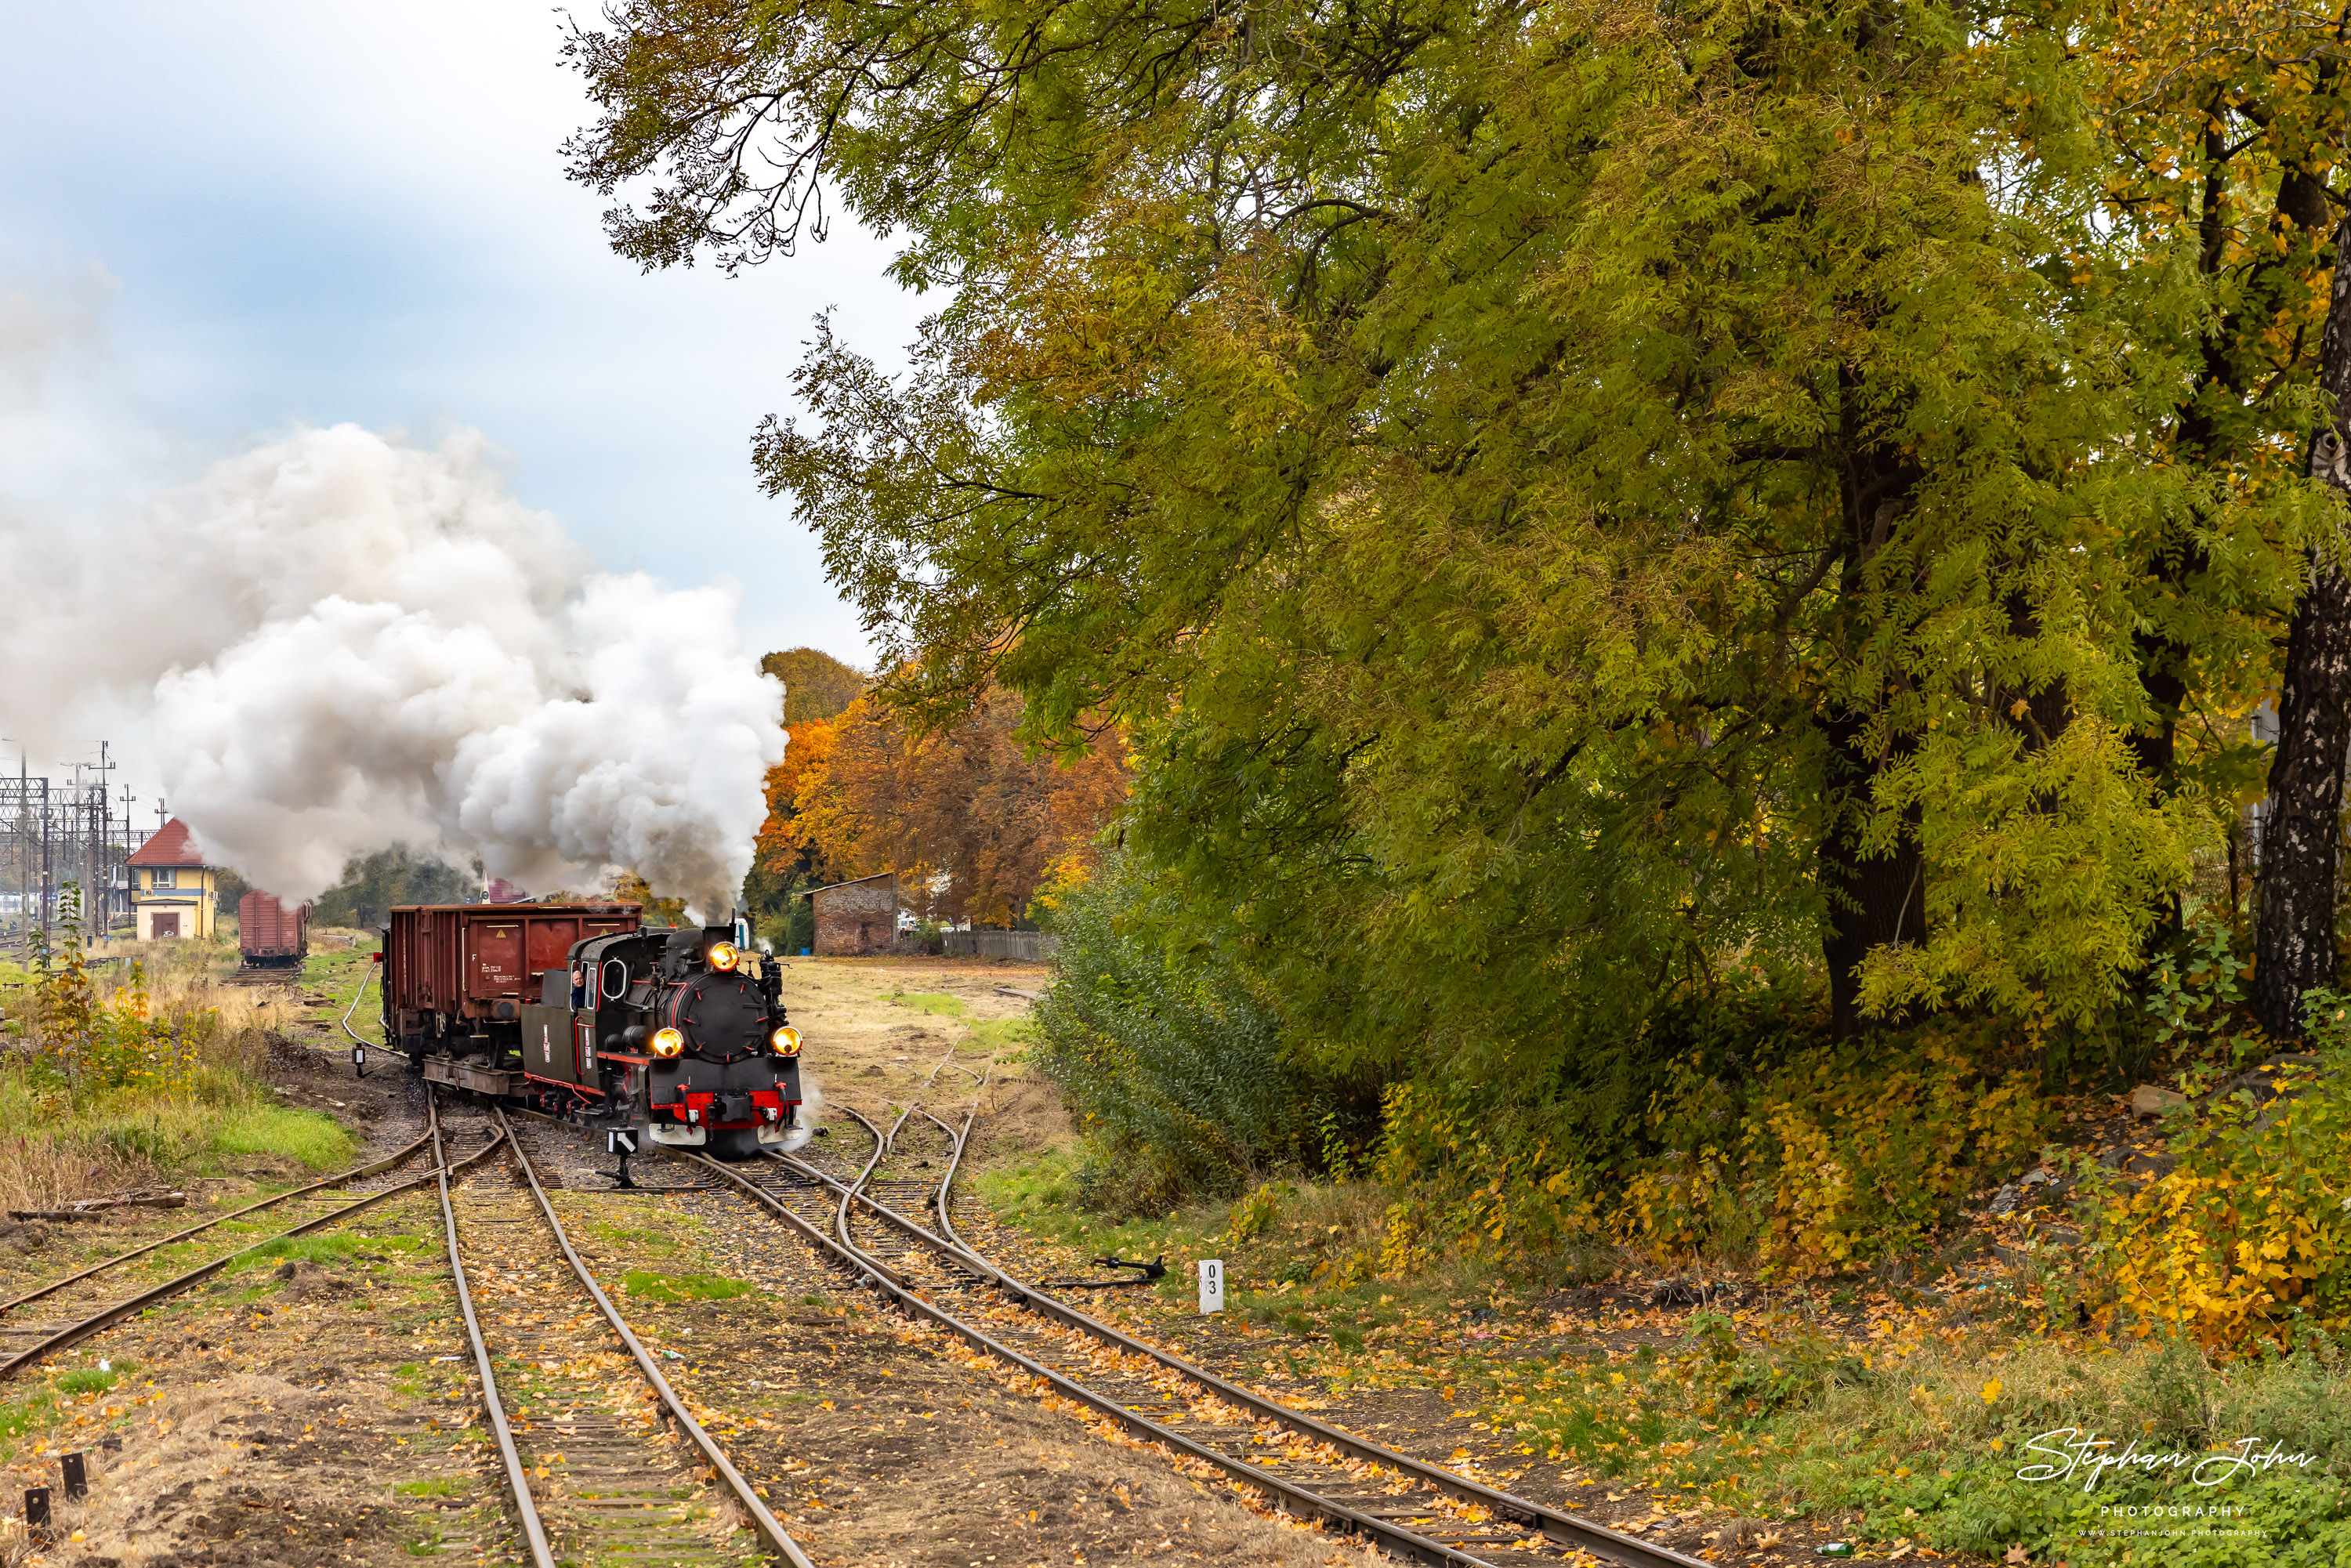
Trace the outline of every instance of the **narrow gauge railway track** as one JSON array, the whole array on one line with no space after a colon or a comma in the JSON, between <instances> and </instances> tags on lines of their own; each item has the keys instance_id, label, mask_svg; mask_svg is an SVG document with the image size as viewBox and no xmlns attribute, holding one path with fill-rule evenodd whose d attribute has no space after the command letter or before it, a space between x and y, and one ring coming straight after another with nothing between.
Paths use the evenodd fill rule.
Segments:
<instances>
[{"instance_id":1,"label":"narrow gauge railway track","mask_svg":"<svg viewBox=\"0 0 2351 1568\"><path fill-rule=\"evenodd\" d=\"M0 1322L0 1335L35 1337L32 1343L11 1353L0 1352L0 1379L214 1277L239 1259L273 1245L340 1223L391 1198L446 1178L437 1145L430 1129L424 1135L380 1160L240 1208L131 1249L0 1303L0 1315L38 1301L48 1303L46 1322ZM248 1216L285 1207L295 1222L271 1235L243 1241L208 1261L125 1296L121 1269L136 1260ZM392 1174L429 1149L435 1158L435 1170L403 1177ZM489 1155L496 1141L459 1161L465 1169Z\"/></svg>"},{"instance_id":2,"label":"narrow gauge railway track","mask_svg":"<svg viewBox=\"0 0 2351 1568\"><path fill-rule=\"evenodd\" d=\"M1144 1437L1207 1464L1273 1498L1276 1507L1371 1539L1389 1553L1426 1563L1502 1567L1579 1551L1635 1568L1703 1568L1698 1560L1512 1495L1336 1429L1125 1334L1019 1280L962 1242L952 1228L953 1185L968 1133L911 1106L887 1132L844 1105L872 1138L873 1151L853 1176L778 1155L757 1179L700 1155L684 1155L794 1228L895 1302ZM935 1209L941 1228L930 1229L884 1196ZM935 1181L915 1174L928 1165L938 1171Z\"/></svg>"},{"instance_id":3,"label":"narrow gauge railway track","mask_svg":"<svg viewBox=\"0 0 2351 1568\"><path fill-rule=\"evenodd\" d=\"M447 1254L486 1407L526 1544L536 1568L604 1558L636 1562L734 1563L745 1554L709 1526L685 1517L695 1469L706 1465L749 1521L767 1550L794 1568L813 1567L722 1449L696 1422L576 1250L545 1193L527 1146L535 1140L494 1112L496 1125L516 1157L517 1185L472 1184L454 1197L444 1180L441 1188ZM601 1317L610 1333L594 1339L626 1350L655 1396L661 1425L614 1406L605 1379L577 1364L588 1336L563 1333L561 1360L547 1359L555 1333L530 1333L512 1315L493 1319L476 1286L489 1298L523 1300L550 1317L568 1293L579 1317ZM477 1257L494 1236L501 1251L495 1276L468 1271L468 1234ZM577 1287L567 1293L560 1285L567 1270Z\"/></svg>"}]
</instances>

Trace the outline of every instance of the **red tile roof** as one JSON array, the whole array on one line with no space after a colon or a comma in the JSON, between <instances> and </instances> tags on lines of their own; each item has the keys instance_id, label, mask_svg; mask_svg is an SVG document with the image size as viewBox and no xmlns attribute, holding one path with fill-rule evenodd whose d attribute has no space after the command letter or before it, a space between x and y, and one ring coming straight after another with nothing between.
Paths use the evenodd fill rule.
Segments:
<instances>
[{"instance_id":1,"label":"red tile roof","mask_svg":"<svg viewBox=\"0 0 2351 1568\"><path fill-rule=\"evenodd\" d=\"M177 818L172 818L129 858L128 864L134 866L179 867L204 866L206 862L196 847L190 831Z\"/></svg>"}]
</instances>

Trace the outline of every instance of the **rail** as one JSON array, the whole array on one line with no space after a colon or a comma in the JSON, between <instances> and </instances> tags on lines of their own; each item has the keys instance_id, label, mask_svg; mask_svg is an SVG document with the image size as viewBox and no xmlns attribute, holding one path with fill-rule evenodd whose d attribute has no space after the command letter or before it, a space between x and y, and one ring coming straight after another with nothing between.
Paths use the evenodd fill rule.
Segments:
<instances>
[{"instance_id":1,"label":"rail","mask_svg":"<svg viewBox=\"0 0 2351 1568\"><path fill-rule=\"evenodd\" d=\"M615 1333L622 1339L674 1423L727 1488L768 1544L795 1568L815 1568L811 1562L776 1520L753 1486L694 1416L579 1255L549 1202L519 1140L514 1139L501 1110L498 1117L538 1207L568 1262Z\"/></svg>"},{"instance_id":2,"label":"rail","mask_svg":"<svg viewBox=\"0 0 2351 1568\"><path fill-rule=\"evenodd\" d=\"M853 1200L911 1239L933 1249L996 1287L1006 1299L1126 1354L1140 1355L1211 1391L1227 1402L1359 1460L1394 1469L1463 1502L1483 1506L1505 1520L1537 1530L1554 1542L1641 1568L1704 1568L1701 1561L1491 1487L1319 1421L1099 1321L1009 1273L958 1239L941 1235L858 1190ZM951 1232L952 1184L958 1169L971 1121L967 1115L965 1132L958 1134L934 1206ZM770 1155L772 1159L841 1193L845 1210L852 1195L839 1179L791 1155ZM1134 1429L1137 1423L1177 1444L1202 1447L1116 1405L1103 1411ZM1274 1479L1209 1449L1228 1471L1261 1486ZM969 1340L975 1333L925 1301L913 1310L945 1321ZM1012 1351L1002 1352L1060 1385L1068 1381ZM883 1287L895 1299L912 1294L893 1280ZM860 1264L860 1270L882 1279L878 1264ZM1071 1392L1097 1409L1102 1402ZM735 1176L737 1185L758 1192L756 1186ZM1442 1561L1479 1561L1452 1556Z\"/></svg>"},{"instance_id":3,"label":"rail","mask_svg":"<svg viewBox=\"0 0 2351 1568\"><path fill-rule=\"evenodd\" d=\"M555 1568L555 1560L528 1485L528 1470L520 1457L498 1393L495 1370L474 1304L462 1258L455 1213L443 1154L437 1111L438 1098L428 1086L428 1119L440 1177L438 1194L444 1222L445 1249L462 1317L482 1382L486 1409L535 1568Z\"/></svg>"},{"instance_id":4,"label":"rail","mask_svg":"<svg viewBox=\"0 0 2351 1568\"><path fill-rule=\"evenodd\" d=\"M852 1240L837 1241L792 1211L789 1206L724 1164L696 1152L670 1150L673 1155L704 1166L850 1270L869 1279L876 1289L910 1313L937 1324L978 1351L1016 1367L1066 1397L1125 1427L1130 1433L1217 1469L1229 1478L1271 1495L1284 1510L1330 1521L1349 1531L1370 1538L1389 1552L1445 1568L1489 1568L1486 1561L1315 1492L1283 1477L1273 1475L1150 1419L1046 1364L1023 1354L910 1289ZM862 1197L857 1201L894 1218L894 1212ZM877 1156L860 1176L859 1182L870 1178ZM828 1176L822 1179L835 1189L846 1186ZM1646 1561L1687 1562L1677 1557Z\"/></svg>"},{"instance_id":5,"label":"rail","mask_svg":"<svg viewBox=\"0 0 2351 1568\"><path fill-rule=\"evenodd\" d=\"M62 1289L167 1246L184 1240L229 1221L326 1189L379 1175L410 1160L432 1140L429 1133L381 1160L264 1199L100 1261L83 1270L0 1303L0 1314L44 1298Z\"/></svg>"},{"instance_id":6,"label":"rail","mask_svg":"<svg viewBox=\"0 0 2351 1568\"><path fill-rule=\"evenodd\" d=\"M440 1164L438 1138L434 1137L435 1170L341 1206L192 1270L73 1322L0 1364L0 1380L56 1351L67 1347L215 1275L238 1260L275 1244L333 1225L438 1177L445 1189L447 1168ZM494 1144L463 1162L467 1168L486 1155Z\"/></svg>"},{"instance_id":7,"label":"rail","mask_svg":"<svg viewBox=\"0 0 2351 1568\"><path fill-rule=\"evenodd\" d=\"M551 1204L527 1152L502 1109L494 1111L499 1130L496 1140L511 1149L540 1218L566 1260L608 1324L623 1343L662 1406L666 1420L685 1437L743 1511L768 1547L792 1568L815 1568L810 1560L778 1521L752 1485L692 1414L580 1256ZM483 1385L485 1403L535 1568L557 1568L544 1521L529 1486L529 1469L521 1458L465 1274L453 1204L444 1183L442 1196L446 1247L461 1312Z\"/></svg>"}]
</instances>

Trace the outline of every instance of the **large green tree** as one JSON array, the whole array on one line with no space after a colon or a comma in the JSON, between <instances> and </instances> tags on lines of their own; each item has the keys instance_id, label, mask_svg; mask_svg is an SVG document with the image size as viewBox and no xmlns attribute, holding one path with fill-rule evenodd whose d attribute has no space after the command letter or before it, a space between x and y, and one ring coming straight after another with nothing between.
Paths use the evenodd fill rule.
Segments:
<instances>
[{"instance_id":1,"label":"large green tree","mask_svg":"<svg viewBox=\"0 0 2351 1568\"><path fill-rule=\"evenodd\" d=\"M887 640L888 692L916 714L951 712L996 678L1023 693L1031 737L1068 746L1107 714L1143 742L1132 841L1191 894L1201 941L1253 970L1329 1057L1410 1071L1434 1043L1543 1091L1593 1078L1675 999L1821 976L1836 1028L1958 999L2079 1020L2116 995L2187 873L2208 803L2141 766L2151 707L2126 541L2199 504L2202 474L2149 466L2135 445L2193 377L2191 334L2135 329L2201 308L2195 274L2118 264L2074 60L2053 35L1886 0L1797 5L1280 4L634 4L572 43L605 116L573 144L576 173L610 190L652 184L611 215L616 245L651 266L789 250L829 189L867 223L904 236L900 279L952 290L896 381L822 329L796 382L815 425L770 423L758 461L824 535L830 568Z\"/></svg>"},{"instance_id":2,"label":"large green tree","mask_svg":"<svg viewBox=\"0 0 2351 1568\"><path fill-rule=\"evenodd\" d=\"M2283 1040L2303 1032L2302 992L2335 982L2344 758L2351 738L2351 588L2345 580L2338 423L2351 368L2335 267L2344 195L2335 174L2346 131L2344 78L2351 8L2094 2L2045 13L2044 23L2074 42L2101 131L2103 208L2116 254L2189 277L2195 311L2140 311L2132 325L2141 340L2171 340L2190 349L2171 404L2136 444L2148 465L2200 476L2182 505L2146 510L2119 542L2137 587L2137 647L2147 708L2135 739L2147 773L2162 789L2226 800L2266 793L2256 925L2255 1011L2267 1032ZM2262 697L2276 698L2279 744L2266 758L2237 723Z\"/></svg>"}]
</instances>

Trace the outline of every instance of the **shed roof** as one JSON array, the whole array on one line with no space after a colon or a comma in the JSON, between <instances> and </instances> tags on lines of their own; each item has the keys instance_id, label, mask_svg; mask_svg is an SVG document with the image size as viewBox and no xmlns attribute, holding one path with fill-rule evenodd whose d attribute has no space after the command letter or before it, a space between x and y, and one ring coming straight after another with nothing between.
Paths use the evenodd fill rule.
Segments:
<instances>
[{"instance_id":1,"label":"shed roof","mask_svg":"<svg viewBox=\"0 0 2351 1568\"><path fill-rule=\"evenodd\" d=\"M172 818L129 858L129 865L152 867L202 867L207 863L195 845L192 833L179 819Z\"/></svg>"},{"instance_id":2,"label":"shed roof","mask_svg":"<svg viewBox=\"0 0 2351 1568\"><path fill-rule=\"evenodd\" d=\"M886 879L894 880L897 873L893 871L874 874L866 878L855 879L815 888L803 890L800 896L812 897L818 894Z\"/></svg>"}]
</instances>

